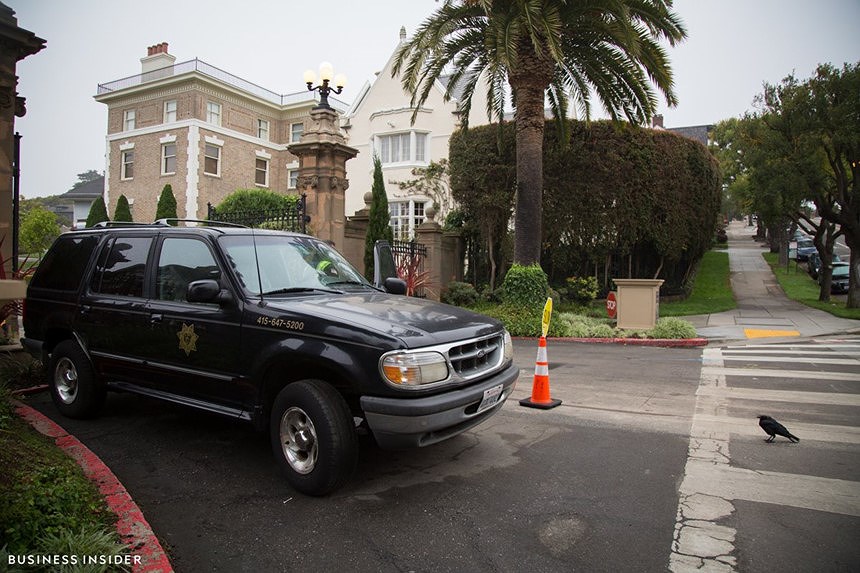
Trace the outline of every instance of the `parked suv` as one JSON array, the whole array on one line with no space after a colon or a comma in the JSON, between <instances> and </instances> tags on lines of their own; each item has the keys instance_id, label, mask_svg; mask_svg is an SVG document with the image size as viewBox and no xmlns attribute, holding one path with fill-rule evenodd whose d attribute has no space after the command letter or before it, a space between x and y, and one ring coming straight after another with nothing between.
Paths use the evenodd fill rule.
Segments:
<instances>
[{"instance_id":1,"label":"parked suv","mask_svg":"<svg viewBox=\"0 0 860 573\"><path fill-rule=\"evenodd\" d=\"M324 495L346 482L357 463L357 427L366 428L382 448L426 446L454 436L495 414L513 390L519 372L513 364L511 338L498 321L456 307L390 293L369 283L330 244L306 235L223 226L173 226L162 220L151 225L112 226L69 232L59 237L44 257L28 288L24 318L24 347L49 366L51 396L60 413L80 419L98 414L109 390L133 392L248 421L269 432L275 456L295 489L311 495ZM388 290L400 290L403 281L387 280Z\"/></svg>"}]
</instances>

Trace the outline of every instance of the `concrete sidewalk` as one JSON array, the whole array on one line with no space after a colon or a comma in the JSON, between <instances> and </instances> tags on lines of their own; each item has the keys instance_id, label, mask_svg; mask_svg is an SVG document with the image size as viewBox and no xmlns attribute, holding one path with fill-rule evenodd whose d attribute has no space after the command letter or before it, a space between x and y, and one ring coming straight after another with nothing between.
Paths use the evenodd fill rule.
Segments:
<instances>
[{"instance_id":1,"label":"concrete sidewalk","mask_svg":"<svg viewBox=\"0 0 860 573\"><path fill-rule=\"evenodd\" d=\"M747 226L744 221L732 221L728 227L728 247L731 286L737 303L737 309L713 314L682 317L694 325L698 334L714 342L763 338L770 342L780 338L807 337L839 334L860 333L860 320L843 319L820 310L811 308L788 299L779 285L774 274L761 255L767 249L753 239L755 228Z\"/></svg>"}]
</instances>

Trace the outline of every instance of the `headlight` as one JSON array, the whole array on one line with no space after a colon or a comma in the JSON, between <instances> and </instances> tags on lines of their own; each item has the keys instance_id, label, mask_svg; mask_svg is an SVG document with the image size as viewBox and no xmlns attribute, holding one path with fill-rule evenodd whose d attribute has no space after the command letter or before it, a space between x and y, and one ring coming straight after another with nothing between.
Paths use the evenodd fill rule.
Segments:
<instances>
[{"instance_id":1,"label":"headlight","mask_svg":"<svg viewBox=\"0 0 860 573\"><path fill-rule=\"evenodd\" d=\"M504 331L504 361L512 360L514 355L511 335L508 331Z\"/></svg>"},{"instance_id":2,"label":"headlight","mask_svg":"<svg viewBox=\"0 0 860 573\"><path fill-rule=\"evenodd\" d=\"M448 369L446 359L438 352L424 352L422 353L403 353L391 354L383 358L381 368L383 374L387 381L396 386L415 387L445 380L448 376Z\"/></svg>"}]
</instances>

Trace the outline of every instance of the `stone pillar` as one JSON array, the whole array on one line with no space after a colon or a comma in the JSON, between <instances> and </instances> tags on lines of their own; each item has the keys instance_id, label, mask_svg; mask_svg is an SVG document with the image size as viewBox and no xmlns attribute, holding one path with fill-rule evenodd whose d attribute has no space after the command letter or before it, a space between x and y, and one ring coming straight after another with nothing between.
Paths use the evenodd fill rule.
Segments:
<instances>
[{"instance_id":1,"label":"stone pillar","mask_svg":"<svg viewBox=\"0 0 860 573\"><path fill-rule=\"evenodd\" d=\"M366 239L369 226L369 210L372 199L372 193L368 192L364 194L365 207L347 219L345 230L345 238L343 246L338 245L338 248L351 264L361 271L367 276L368 269L364 269L364 255Z\"/></svg>"},{"instance_id":2,"label":"stone pillar","mask_svg":"<svg viewBox=\"0 0 860 573\"><path fill-rule=\"evenodd\" d=\"M299 159L299 171L297 192L307 194L307 213L311 218L308 230L321 239L334 242L337 249L344 248L345 205L345 192L348 187L345 165L346 161L356 156L359 151L346 145L346 141L338 125L338 113L330 108L315 107L310 111L311 127L303 133L300 142L288 146L288 150Z\"/></svg>"},{"instance_id":3,"label":"stone pillar","mask_svg":"<svg viewBox=\"0 0 860 573\"><path fill-rule=\"evenodd\" d=\"M427 255L424 265L424 269L428 274L427 297L432 299L439 300L441 293L451 281L462 281L462 263L460 255L460 235L445 232L439 224L435 222L436 210L431 206L425 210L425 221L416 230L416 241L427 247Z\"/></svg>"},{"instance_id":4,"label":"stone pillar","mask_svg":"<svg viewBox=\"0 0 860 573\"><path fill-rule=\"evenodd\" d=\"M22 117L25 113L25 99L17 95L17 79L16 70L17 62L28 56L36 53L45 47L45 41L32 33L18 26L14 11L0 2L0 238L3 238L2 247L2 260L7 262L3 269L6 277L10 276L12 267L13 221L13 180L14 125L15 116ZM39 166L29 166L33 171Z\"/></svg>"}]
</instances>

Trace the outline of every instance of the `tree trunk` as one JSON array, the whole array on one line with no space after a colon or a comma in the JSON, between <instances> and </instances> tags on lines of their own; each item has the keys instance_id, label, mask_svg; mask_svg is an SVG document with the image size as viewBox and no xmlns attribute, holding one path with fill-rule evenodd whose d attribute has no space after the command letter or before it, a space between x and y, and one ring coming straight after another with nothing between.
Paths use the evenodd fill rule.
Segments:
<instances>
[{"instance_id":1,"label":"tree trunk","mask_svg":"<svg viewBox=\"0 0 860 573\"><path fill-rule=\"evenodd\" d=\"M514 263L522 265L540 264L542 236L543 143L545 120L544 104L546 90L552 78L554 64L546 59L546 47L542 51L544 57L540 56L530 40L526 38L517 46L517 66L509 71L509 81L515 100L516 165L517 183L516 192Z\"/></svg>"}]
</instances>

